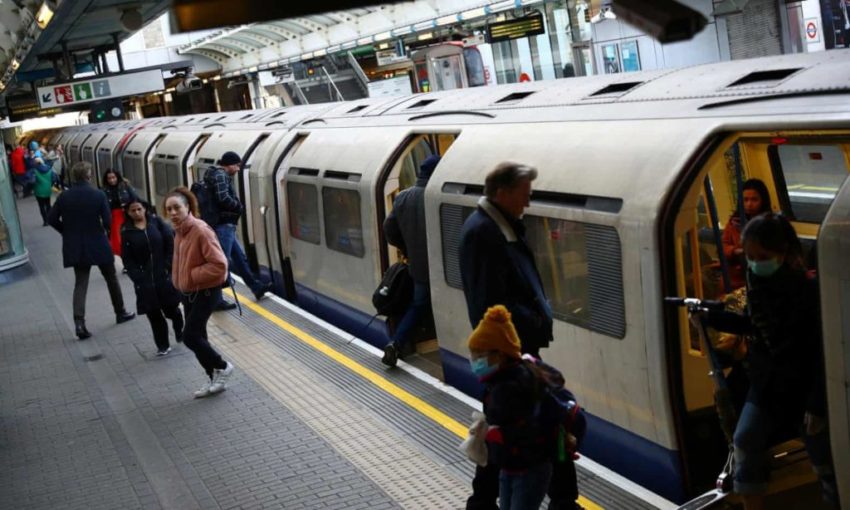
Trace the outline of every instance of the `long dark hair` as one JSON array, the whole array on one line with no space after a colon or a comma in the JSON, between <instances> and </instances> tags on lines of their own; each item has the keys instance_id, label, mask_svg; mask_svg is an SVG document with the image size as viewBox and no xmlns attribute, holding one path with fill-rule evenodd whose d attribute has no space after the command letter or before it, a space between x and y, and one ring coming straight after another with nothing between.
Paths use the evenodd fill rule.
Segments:
<instances>
[{"instance_id":1,"label":"long dark hair","mask_svg":"<svg viewBox=\"0 0 850 510\"><path fill-rule=\"evenodd\" d=\"M742 236L742 243L745 247L748 242L755 242L767 251L784 255L785 263L794 269L805 270L802 245L791 223L782 215L770 212L760 214L749 221L743 231Z\"/></svg>"},{"instance_id":2,"label":"long dark hair","mask_svg":"<svg viewBox=\"0 0 850 510\"><path fill-rule=\"evenodd\" d=\"M125 182L124 178L118 170L110 168L103 173L102 178L102 187L106 188L110 186L108 183L107 178L109 174L113 174L117 177L116 187L120 185Z\"/></svg>"},{"instance_id":3,"label":"long dark hair","mask_svg":"<svg viewBox=\"0 0 850 510\"><path fill-rule=\"evenodd\" d=\"M742 186L742 197L744 191L749 190L755 191L760 195L762 205L761 209L756 215L773 211L772 210L772 206L770 194L768 188L762 180L756 178L752 178L745 181ZM739 216L741 210L736 210L735 216ZM743 202L738 206L743 208Z\"/></svg>"},{"instance_id":4,"label":"long dark hair","mask_svg":"<svg viewBox=\"0 0 850 510\"><path fill-rule=\"evenodd\" d=\"M133 204L137 203L141 204L145 211L145 215L147 220L149 220L153 212L149 203L144 200L140 198L135 196L131 196L127 204L123 205L124 219L124 226L132 225L134 221L129 215L129 209Z\"/></svg>"}]
</instances>

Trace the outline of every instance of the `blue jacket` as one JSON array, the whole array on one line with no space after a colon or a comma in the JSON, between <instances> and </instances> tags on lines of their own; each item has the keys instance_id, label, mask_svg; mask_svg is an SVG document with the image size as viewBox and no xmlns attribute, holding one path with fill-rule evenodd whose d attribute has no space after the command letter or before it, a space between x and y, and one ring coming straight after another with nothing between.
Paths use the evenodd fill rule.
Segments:
<instances>
[{"instance_id":1,"label":"blue jacket","mask_svg":"<svg viewBox=\"0 0 850 510\"><path fill-rule=\"evenodd\" d=\"M106 195L87 182L78 182L58 197L48 216L48 223L62 235L63 243L62 247L64 267L101 265L112 264L114 260L108 238L111 221L111 215Z\"/></svg>"},{"instance_id":2,"label":"blue jacket","mask_svg":"<svg viewBox=\"0 0 850 510\"><path fill-rule=\"evenodd\" d=\"M414 186L403 191L395 198L392 211L385 221L383 227L387 241L401 250L409 260L410 276L419 283L428 283L429 275L424 198L425 187L427 183L427 178L419 178Z\"/></svg>"},{"instance_id":3,"label":"blue jacket","mask_svg":"<svg viewBox=\"0 0 850 510\"><path fill-rule=\"evenodd\" d=\"M471 327L475 328L490 306L501 304L508 308L522 344L523 352L534 351L542 347L547 347L552 339L552 311L545 294L542 282L535 263L533 254L525 239L525 228L521 220L509 220L497 207L482 196L478 208L465 222L461 234L460 257L461 273Z\"/></svg>"}]
</instances>

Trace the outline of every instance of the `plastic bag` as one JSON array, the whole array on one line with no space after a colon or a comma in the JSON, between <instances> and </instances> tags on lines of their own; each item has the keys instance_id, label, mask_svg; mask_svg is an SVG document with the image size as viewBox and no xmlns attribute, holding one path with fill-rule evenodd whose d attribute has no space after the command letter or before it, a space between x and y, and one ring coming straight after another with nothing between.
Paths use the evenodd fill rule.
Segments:
<instances>
[{"instance_id":1,"label":"plastic bag","mask_svg":"<svg viewBox=\"0 0 850 510\"><path fill-rule=\"evenodd\" d=\"M459 445L459 449L467 454L468 458L480 466L486 466L488 461L488 453L485 439L488 427L485 417L482 413L475 411L472 415L473 422L470 426L469 431L469 436Z\"/></svg>"}]
</instances>

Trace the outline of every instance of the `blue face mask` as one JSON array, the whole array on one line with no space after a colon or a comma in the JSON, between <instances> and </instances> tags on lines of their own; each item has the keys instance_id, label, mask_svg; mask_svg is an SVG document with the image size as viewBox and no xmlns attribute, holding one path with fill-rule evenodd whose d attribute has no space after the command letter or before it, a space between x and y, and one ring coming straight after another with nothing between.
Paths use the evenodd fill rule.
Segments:
<instances>
[{"instance_id":1,"label":"blue face mask","mask_svg":"<svg viewBox=\"0 0 850 510\"><path fill-rule=\"evenodd\" d=\"M470 365L473 373L480 379L482 379L496 371L499 365L489 365L486 357L482 357L474 360L470 360Z\"/></svg>"},{"instance_id":2,"label":"blue face mask","mask_svg":"<svg viewBox=\"0 0 850 510\"><path fill-rule=\"evenodd\" d=\"M780 262L776 258L760 261L756 261L748 259L747 260L748 267L751 272L757 276L762 277L769 277L776 273L781 266Z\"/></svg>"}]
</instances>

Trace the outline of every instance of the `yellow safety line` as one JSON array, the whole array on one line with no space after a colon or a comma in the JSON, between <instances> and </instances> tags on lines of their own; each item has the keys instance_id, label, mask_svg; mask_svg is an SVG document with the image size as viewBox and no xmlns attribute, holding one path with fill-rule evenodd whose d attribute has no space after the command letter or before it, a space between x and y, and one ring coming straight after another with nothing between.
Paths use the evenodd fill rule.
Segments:
<instances>
[{"instance_id":1,"label":"yellow safety line","mask_svg":"<svg viewBox=\"0 0 850 510\"><path fill-rule=\"evenodd\" d=\"M247 307L256 313L294 336L306 344L357 374L398 399L441 426L461 438L466 439L468 432L468 427L452 418L433 406L386 379L379 374L367 368L295 326L287 322L268 310L237 292L241 304ZM578 502L588 510L603 510L602 507L580 495Z\"/></svg>"}]
</instances>

